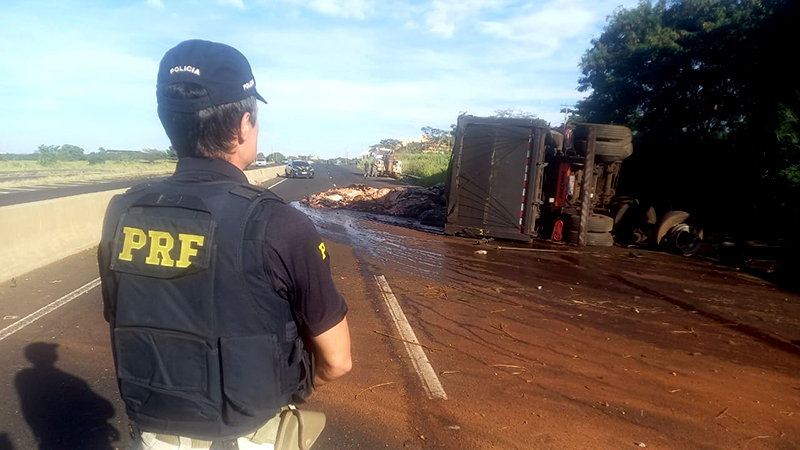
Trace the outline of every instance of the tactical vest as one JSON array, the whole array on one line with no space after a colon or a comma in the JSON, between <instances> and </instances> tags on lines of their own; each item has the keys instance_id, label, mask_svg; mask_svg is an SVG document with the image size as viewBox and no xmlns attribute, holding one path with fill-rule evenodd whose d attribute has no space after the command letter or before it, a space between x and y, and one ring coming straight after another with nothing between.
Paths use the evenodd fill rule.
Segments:
<instances>
[{"instance_id":1,"label":"tactical vest","mask_svg":"<svg viewBox=\"0 0 800 450\"><path fill-rule=\"evenodd\" d=\"M116 280L116 291L109 294L114 311L112 336L119 389L131 421L143 430L210 440L238 437L257 429L285 405L309 395L313 378L311 362L300 338L288 302L277 295L265 270L263 246L272 204L281 200L265 189L233 182L180 183L171 180L133 189L114 202L114 211L121 211L111 247L110 273Z\"/></svg>"}]
</instances>

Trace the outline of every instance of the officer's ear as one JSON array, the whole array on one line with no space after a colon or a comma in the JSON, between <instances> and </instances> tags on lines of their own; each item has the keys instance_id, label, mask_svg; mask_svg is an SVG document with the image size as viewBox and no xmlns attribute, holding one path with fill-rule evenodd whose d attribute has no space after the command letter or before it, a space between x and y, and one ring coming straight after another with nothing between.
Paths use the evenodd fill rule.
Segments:
<instances>
[{"instance_id":1,"label":"officer's ear","mask_svg":"<svg viewBox=\"0 0 800 450\"><path fill-rule=\"evenodd\" d=\"M245 142L251 137L251 133L254 133L254 125L250 123L251 116L250 112L245 112L242 117L240 123L238 137L239 145Z\"/></svg>"}]
</instances>

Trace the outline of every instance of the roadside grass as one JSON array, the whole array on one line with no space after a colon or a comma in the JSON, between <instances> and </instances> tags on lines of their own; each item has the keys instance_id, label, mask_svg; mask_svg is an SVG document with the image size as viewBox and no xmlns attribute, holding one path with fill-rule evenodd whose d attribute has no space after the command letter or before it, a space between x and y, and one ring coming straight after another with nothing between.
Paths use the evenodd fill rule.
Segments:
<instances>
[{"instance_id":1,"label":"roadside grass","mask_svg":"<svg viewBox=\"0 0 800 450\"><path fill-rule=\"evenodd\" d=\"M426 154L408 153L401 153L396 156L402 163L402 170L404 174L420 177L415 183L424 186L431 186L436 184L445 182L447 170L451 154L431 153Z\"/></svg>"},{"instance_id":2,"label":"roadside grass","mask_svg":"<svg viewBox=\"0 0 800 450\"><path fill-rule=\"evenodd\" d=\"M145 176L168 174L174 172L176 161L107 161L102 164L90 165L88 161L61 161L51 166L41 166L35 161L0 161L0 188L20 187L79 181L99 181L115 179L134 178ZM4 178L13 176L7 172L22 172L13 174L14 178L23 177L29 172L32 178L4 180Z\"/></svg>"}]
</instances>

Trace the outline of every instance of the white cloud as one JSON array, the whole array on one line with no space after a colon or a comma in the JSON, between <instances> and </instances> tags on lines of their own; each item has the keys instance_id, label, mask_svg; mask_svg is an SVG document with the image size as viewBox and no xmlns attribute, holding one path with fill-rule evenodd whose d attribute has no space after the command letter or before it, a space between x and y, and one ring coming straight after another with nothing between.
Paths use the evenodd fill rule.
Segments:
<instances>
[{"instance_id":1,"label":"white cloud","mask_svg":"<svg viewBox=\"0 0 800 450\"><path fill-rule=\"evenodd\" d=\"M302 115L327 115L342 118L350 115L359 119L365 114L370 117L404 121L411 119L423 124L454 120L458 110L488 113L497 108L513 107L529 110L544 102L573 100L582 96L573 89L538 83L523 84L501 73L471 72L457 77L447 76L424 80L384 82L357 82L322 79L275 78L268 80L265 95L269 98L270 106L283 113L292 112Z\"/></svg>"},{"instance_id":2,"label":"white cloud","mask_svg":"<svg viewBox=\"0 0 800 450\"><path fill-rule=\"evenodd\" d=\"M345 18L353 18L363 20L370 14L374 12L374 0L281 0L286 3L310 9L318 13L329 16ZM270 1L260 0L260 4L270 5Z\"/></svg>"},{"instance_id":3,"label":"white cloud","mask_svg":"<svg viewBox=\"0 0 800 450\"><path fill-rule=\"evenodd\" d=\"M484 33L494 37L515 41L534 46L543 46L546 50L553 51L557 49L563 39L578 36L584 33L595 22L595 15L591 10L575 6L566 6L555 2L536 12L519 16L514 16L504 21L490 21L480 22L480 28Z\"/></svg>"},{"instance_id":4,"label":"white cloud","mask_svg":"<svg viewBox=\"0 0 800 450\"><path fill-rule=\"evenodd\" d=\"M372 3L367 0L313 0L309 2L309 7L323 14L347 18L352 17L358 19L365 19L367 14L373 11Z\"/></svg>"},{"instance_id":5,"label":"white cloud","mask_svg":"<svg viewBox=\"0 0 800 450\"><path fill-rule=\"evenodd\" d=\"M430 9L425 14L425 21L429 32L445 38L450 38L454 35L456 28L469 19L480 14L482 10L497 8L507 3L507 0L436 0L431 3Z\"/></svg>"},{"instance_id":6,"label":"white cloud","mask_svg":"<svg viewBox=\"0 0 800 450\"><path fill-rule=\"evenodd\" d=\"M231 6L240 9L245 9L244 0L217 0L217 4L224 6Z\"/></svg>"},{"instance_id":7,"label":"white cloud","mask_svg":"<svg viewBox=\"0 0 800 450\"><path fill-rule=\"evenodd\" d=\"M0 46L0 129L0 151L31 150L41 143L72 143L87 148L137 148L168 145L155 113L155 76L162 53L183 39L197 36L234 45L250 59L260 91L270 103L263 106L263 145L275 145L275 150L296 148L297 153L343 154L384 137L415 138L424 124L446 129L461 110L477 115L491 114L494 109L511 108L532 112L554 123L562 119L558 105L573 102L585 95L574 90L579 74L577 62L617 3L634 3L639 0L298 0L216 0L232 11L191 10L185 20L176 21L157 6L166 2L174 10L174 0L139 0L127 7L102 10L89 14L68 6L50 8L44 18L37 8L12 14L0 9L10 26L0 29L0 40L10 41L23 34L30 37L13 46ZM218 27L219 16L235 12L247 8L247 17L236 27ZM326 117L317 133L307 133L308 117ZM36 125L43 118L53 125L44 133ZM319 135L326 136L325 149L320 150ZM105 39L96 41L98 29Z\"/></svg>"}]
</instances>

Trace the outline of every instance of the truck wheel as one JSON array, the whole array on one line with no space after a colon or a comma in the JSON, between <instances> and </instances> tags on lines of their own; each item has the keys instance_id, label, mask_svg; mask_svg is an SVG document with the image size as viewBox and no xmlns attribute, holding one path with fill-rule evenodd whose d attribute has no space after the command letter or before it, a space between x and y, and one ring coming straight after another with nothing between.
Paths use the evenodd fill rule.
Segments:
<instances>
[{"instance_id":1,"label":"truck wheel","mask_svg":"<svg viewBox=\"0 0 800 450\"><path fill-rule=\"evenodd\" d=\"M683 211L670 211L664 215L655 227L655 243L660 247L665 243L665 239L670 230L677 225L685 223L693 226L697 233L698 236L702 241L703 237L703 230L694 224L690 214Z\"/></svg>"},{"instance_id":2,"label":"truck wheel","mask_svg":"<svg viewBox=\"0 0 800 450\"><path fill-rule=\"evenodd\" d=\"M619 225L622 221L622 220L625 215L630 209L631 203L624 203L613 206L615 207L612 210L613 218L615 227Z\"/></svg>"},{"instance_id":3,"label":"truck wheel","mask_svg":"<svg viewBox=\"0 0 800 450\"><path fill-rule=\"evenodd\" d=\"M647 210L645 214L645 220L647 224L651 225L655 225L657 222L657 214L654 208L652 206L647 209Z\"/></svg>"},{"instance_id":4,"label":"truck wheel","mask_svg":"<svg viewBox=\"0 0 800 450\"><path fill-rule=\"evenodd\" d=\"M672 227L668 232L665 238L664 246L671 252L684 256L690 256L699 251L702 245L702 239L701 232L686 223L681 223Z\"/></svg>"},{"instance_id":5,"label":"truck wheel","mask_svg":"<svg viewBox=\"0 0 800 450\"><path fill-rule=\"evenodd\" d=\"M633 147L629 141L603 141L597 140L595 143L595 159L600 162L609 163L621 161L632 155ZM585 156L586 152L587 141L584 139L575 142L576 148L580 154Z\"/></svg>"},{"instance_id":6,"label":"truck wheel","mask_svg":"<svg viewBox=\"0 0 800 450\"><path fill-rule=\"evenodd\" d=\"M623 126L603 124L578 124L574 130L576 140L586 140L588 136L589 126L593 127L596 131L596 140L620 140L630 142L632 138L632 134L630 129Z\"/></svg>"},{"instance_id":7,"label":"truck wheel","mask_svg":"<svg viewBox=\"0 0 800 450\"><path fill-rule=\"evenodd\" d=\"M565 223L566 227L571 230L578 230L580 225L580 215L578 214L572 214L566 217Z\"/></svg>"},{"instance_id":8,"label":"truck wheel","mask_svg":"<svg viewBox=\"0 0 800 450\"><path fill-rule=\"evenodd\" d=\"M579 232L576 230L568 230L564 235L563 237L566 242L573 244L577 244L579 240Z\"/></svg>"},{"instance_id":9,"label":"truck wheel","mask_svg":"<svg viewBox=\"0 0 800 450\"><path fill-rule=\"evenodd\" d=\"M559 151L563 151L564 140L564 136L562 133L552 130L550 132L551 140L552 138L553 142L555 149Z\"/></svg>"},{"instance_id":10,"label":"truck wheel","mask_svg":"<svg viewBox=\"0 0 800 450\"><path fill-rule=\"evenodd\" d=\"M622 161L632 155L633 147L630 142L624 143L620 142L602 141L596 141L595 151L596 159L601 162L610 163Z\"/></svg>"}]
</instances>

